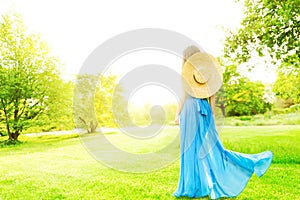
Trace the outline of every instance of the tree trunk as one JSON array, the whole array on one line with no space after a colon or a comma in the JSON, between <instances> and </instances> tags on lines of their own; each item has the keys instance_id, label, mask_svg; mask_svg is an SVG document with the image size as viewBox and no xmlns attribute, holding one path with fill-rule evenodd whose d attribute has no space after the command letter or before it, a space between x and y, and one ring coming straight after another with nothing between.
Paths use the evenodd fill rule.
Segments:
<instances>
[{"instance_id":1,"label":"tree trunk","mask_svg":"<svg viewBox=\"0 0 300 200\"><path fill-rule=\"evenodd\" d=\"M9 140L12 140L17 141L18 140L18 136L21 134L18 132L13 132L15 133L11 133L7 134L9 135Z\"/></svg>"},{"instance_id":2,"label":"tree trunk","mask_svg":"<svg viewBox=\"0 0 300 200\"><path fill-rule=\"evenodd\" d=\"M93 120L91 121L90 122L90 133L95 133L96 131L96 129L98 124L96 121L95 124Z\"/></svg>"},{"instance_id":3,"label":"tree trunk","mask_svg":"<svg viewBox=\"0 0 300 200\"><path fill-rule=\"evenodd\" d=\"M83 118L79 116L79 119L82 121L85 126L88 133L90 133L89 127L88 126L86 122Z\"/></svg>"},{"instance_id":4,"label":"tree trunk","mask_svg":"<svg viewBox=\"0 0 300 200\"><path fill-rule=\"evenodd\" d=\"M224 104L222 104L219 106L222 112L224 118L225 116L226 118L226 113Z\"/></svg>"}]
</instances>

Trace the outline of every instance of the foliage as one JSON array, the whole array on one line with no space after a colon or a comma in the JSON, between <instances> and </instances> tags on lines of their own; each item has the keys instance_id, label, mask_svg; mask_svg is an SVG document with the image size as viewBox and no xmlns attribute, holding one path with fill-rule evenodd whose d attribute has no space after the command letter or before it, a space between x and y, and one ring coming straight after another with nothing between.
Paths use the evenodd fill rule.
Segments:
<instances>
[{"instance_id":1,"label":"foliage","mask_svg":"<svg viewBox=\"0 0 300 200\"><path fill-rule=\"evenodd\" d=\"M135 106L134 104L130 104L129 108L128 110L130 119L135 126L149 126L151 123L150 110L152 106L150 103L148 103L142 106Z\"/></svg>"},{"instance_id":2,"label":"foliage","mask_svg":"<svg viewBox=\"0 0 300 200\"><path fill-rule=\"evenodd\" d=\"M127 103L123 96L123 91L122 84L117 82L117 77L113 75L108 76L100 76L99 84L96 85L95 102L96 116L99 123L101 127L115 127L119 126L119 124L123 122L127 115L128 110L127 109Z\"/></svg>"},{"instance_id":3,"label":"foliage","mask_svg":"<svg viewBox=\"0 0 300 200\"><path fill-rule=\"evenodd\" d=\"M25 130L28 133L33 133L53 131L68 130L74 129L73 116L73 105L72 107L73 101L72 102L73 95L74 85L71 81L67 82L63 81L64 80L59 80L57 84L59 87L59 93L55 92L53 95L53 101L48 106L49 112L45 113L37 118L38 119L30 123L32 126Z\"/></svg>"},{"instance_id":4,"label":"foliage","mask_svg":"<svg viewBox=\"0 0 300 200\"><path fill-rule=\"evenodd\" d=\"M221 108L224 116L225 110L227 116L232 116L253 115L257 114L264 113L271 108L271 104L267 102L264 96L265 88L263 84L259 82L252 82L247 78L240 75L237 71L236 65L231 64L226 67L223 76L223 86L216 95L216 106Z\"/></svg>"},{"instance_id":5,"label":"foliage","mask_svg":"<svg viewBox=\"0 0 300 200\"><path fill-rule=\"evenodd\" d=\"M281 1L265 0L244 0L245 17L241 23L241 27L239 30L230 32L226 39L224 50L225 56L239 63L247 62L255 52L260 56L271 56L273 63L280 66L278 70L278 76L273 90L276 94L277 97L287 100L290 99L295 103L300 103L300 91L299 87L300 83L299 75L300 67L300 11L299 0L285 0Z\"/></svg>"},{"instance_id":6,"label":"foliage","mask_svg":"<svg viewBox=\"0 0 300 200\"><path fill-rule=\"evenodd\" d=\"M295 70L292 72L288 72L286 73L281 70L279 70L277 79L275 84L274 85L273 90L277 96L283 99L284 100L291 100L293 104L298 103L300 103L300 68L296 70Z\"/></svg>"},{"instance_id":7,"label":"foliage","mask_svg":"<svg viewBox=\"0 0 300 200\"><path fill-rule=\"evenodd\" d=\"M85 74L83 75L77 75L76 85L74 91L74 117L75 123L77 128L84 128L90 133L95 132L98 125L106 127L116 127L119 123L114 120L114 112L118 112L122 106L126 105L123 100L121 87L116 88L116 76L106 76L100 75L100 76ZM119 102L116 105L112 106L113 99Z\"/></svg>"},{"instance_id":8,"label":"foliage","mask_svg":"<svg viewBox=\"0 0 300 200\"><path fill-rule=\"evenodd\" d=\"M251 82L246 78L243 78L245 77L237 79L233 84L228 84L226 87L227 104L226 111L229 117L230 116L253 115L266 112L267 110L271 108L271 104L266 102L264 98L264 86L262 83L256 82Z\"/></svg>"},{"instance_id":9,"label":"foliage","mask_svg":"<svg viewBox=\"0 0 300 200\"><path fill-rule=\"evenodd\" d=\"M216 107L219 107L221 110L224 117L226 116L226 108L228 104L228 100L229 96L227 96L227 93L230 91L227 91L227 85L231 82L239 77L240 77L240 75L237 71L237 69L236 65L227 65L223 74L223 84L219 91L216 94Z\"/></svg>"},{"instance_id":10,"label":"foliage","mask_svg":"<svg viewBox=\"0 0 300 200\"><path fill-rule=\"evenodd\" d=\"M91 75L78 75L76 81L73 98L74 120L76 128L86 128L89 133L94 132L95 132L98 125L98 123L95 115L94 104L94 98L95 88L98 78L97 76Z\"/></svg>"},{"instance_id":11,"label":"foliage","mask_svg":"<svg viewBox=\"0 0 300 200\"><path fill-rule=\"evenodd\" d=\"M246 77L242 77L231 83L226 86L227 105L226 110L228 116L254 115L257 114L266 112L267 110L271 108L271 104L266 102L264 98L264 85L259 82L251 82Z\"/></svg>"},{"instance_id":12,"label":"foliage","mask_svg":"<svg viewBox=\"0 0 300 200\"><path fill-rule=\"evenodd\" d=\"M285 100L281 98L275 98L274 104L272 110L276 109L280 109L287 108L294 104L292 100L290 99Z\"/></svg>"},{"instance_id":13,"label":"foliage","mask_svg":"<svg viewBox=\"0 0 300 200\"><path fill-rule=\"evenodd\" d=\"M129 112L130 118L135 126L148 126L151 124L151 120L153 120L159 122L157 123L161 123L164 119L164 124L174 125L174 120L177 107L177 105L172 103L161 105L160 106L163 111L163 113L159 112L155 113L155 108L158 108L150 103L146 103L144 106L140 106L140 107L132 105L129 108ZM151 114L152 115L152 119L151 118ZM161 115L163 114L164 116Z\"/></svg>"},{"instance_id":14,"label":"foliage","mask_svg":"<svg viewBox=\"0 0 300 200\"><path fill-rule=\"evenodd\" d=\"M265 55L268 53L272 56L274 60L280 60L284 63L289 63L299 68L300 42L300 9L298 0L285 0L281 1L267 0L244 0L245 17L241 23L241 28L236 32L231 32L226 39L225 47L224 49L227 56L233 58L240 63L248 61L251 57L251 51L257 51L261 55Z\"/></svg>"},{"instance_id":15,"label":"foliage","mask_svg":"<svg viewBox=\"0 0 300 200\"><path fill-rule=\"evenodd\" d=\"M21 17L14 13L10 13L3 16L0 25L0 110L0 123L5 125L10 140L17 140L21 132L29 127L33 126L35 120L44 115L53 115L58 110L63 110L63 105L57 102L61 99L60 95L62 94L61 87L63 83L59 76L57 68L61 64L57 57L51 56L50 49L47 43L41 39L39 35L29 33L22 21Z\"/></svg>"},{"instance_id":16,"label":"foliage","mask_svg":"<svg viewBox=\"0 0 300 200\"><path fill-rule=\"evenodd\" d=\"M163 105L163 108L166 116L165 119L167 124L174 124L175 115L177 107L177 105L175 104L166 104L168 105Z\"/></svg>"}]
</instances>

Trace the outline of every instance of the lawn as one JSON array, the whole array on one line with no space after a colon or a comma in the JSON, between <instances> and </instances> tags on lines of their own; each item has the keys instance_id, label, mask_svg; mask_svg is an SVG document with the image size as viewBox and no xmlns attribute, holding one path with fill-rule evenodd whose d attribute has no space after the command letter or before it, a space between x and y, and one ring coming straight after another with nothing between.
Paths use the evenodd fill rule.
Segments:
<instances>
[{"instance_id":1,"label":"lawn","mask_svg":"<svg viewBox=\"0 0 300 200\"><path fill-rule=\"evenodd\" d=\"M176 199L171 195L176 188L179 170L179 164L178 160L164 168L153 172L138 174L121 172L107 168L95 160L84 148L77 134L56 136L54 135L33 137L25 136L19 138L24 142L16 146L1 146L0 151L0 199L110 199ZM223 127L220 131L220 135L226 148L245 153L255 153L266 150L272 150L274 154L274 159L270 168L264 176L260 178L253 176L250 180L245 190L236 199L300 199L300 126L253 126ZM121 140L123 134L108 134L109 138L125 148L133 147L134 151L146 151L153 147L150 140L145 142L147 149L144 144L139 146L127 140ZM161 141L169 141L171 135L178 131L177 127L164 130Z\"/></svg>"},{"instance_id":2,"label":"lawn","mask_svg":"<svg viewBox=\"0 0 300 200\"><path fill-rule=\"evenodd\" d=\"M251 116L229 117L223 118L225 117L219 116L220 125L221 124L222 124L234 126L247 126L252 125L256 126L273 125L300 125L300 112L298 111L293 113L271 114L273 113L268 112L264 114L259 114Z\"/></svg>"}]
</instances>

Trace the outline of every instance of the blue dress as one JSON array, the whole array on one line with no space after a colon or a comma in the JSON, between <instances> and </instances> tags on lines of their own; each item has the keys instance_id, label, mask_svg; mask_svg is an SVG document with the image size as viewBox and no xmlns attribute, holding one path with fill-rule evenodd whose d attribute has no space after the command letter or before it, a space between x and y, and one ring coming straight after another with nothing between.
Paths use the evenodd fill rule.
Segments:
<instances>
[{"instance_id":1,"label":"blue dress","mask_svg":"<svg viewBox=\"0 0 300 200\"><path fill-rule=\"evenodd\" d=\"M183 196L193 198L208 196L213 199L224 197L234 197L241 193L245 187L254 172L259 177L263 175L271 164L273 155L271 151L267 151L256 154L247 154L235 152L225 149L220 139L215 126L211 109L207 99L199 99L188 96L184 103L180 116L180 149L181 153L180 168L180 175L177 189L173 195L177 197Z\"/></svg>"}]
</instances>

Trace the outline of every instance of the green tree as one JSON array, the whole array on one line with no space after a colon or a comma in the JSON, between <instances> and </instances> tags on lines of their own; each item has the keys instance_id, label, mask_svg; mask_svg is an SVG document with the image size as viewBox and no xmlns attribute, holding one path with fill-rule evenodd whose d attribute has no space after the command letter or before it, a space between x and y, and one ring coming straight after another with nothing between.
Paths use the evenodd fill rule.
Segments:
<instances>
[{"instance_id":1,"label":"green tree","mask_svg":"<svg viewBox=\"0 0 300 200\"><path fill-rule=\"evenodd\" d=\"M221 109L221 111L224 118L226 115L226 108L227 104L226 93L223 85L216 94L216 107Z\"/></svg>"},{"instance_id":2,"label":"green tree","mask_svg":"<svg viewBox=\"0 0 300 200\"><path fill-rule=\"evenodd\" d=\"M226 108L228 104L229 96L226 95L227 92L230 93L228 90L232 87L228 87L231 82L240 77L240 75L237 71L237 69L236 65L231 64L231 65L226 66L225 70L223 74L223 84L219 91L216 94L216 107L220 108L223 116L225 117L226 115Z\"/></svg>"},{"instance_id":3,"label":"green tree","mask_svg":"<svg viewBox=\"0 0 300 200\"><path fill-rule=\"evenodd\" d=\"M170 124L174 124L176 110L177 108L177 104L171 103L163 105L163 109L165 113L165 118L166 122Z\"/></svg>"},{"instance_id":4,"label":"green tree","mask_svg":"<svg viewBox=\"0 0 300 200\"><path fill-rule=\"evenodd\" d=\"M66 81L60 79L59 78L55 84L56 92L52 93L49 97L49 102L47 110L44 114L39 116L36 120L32 122L32 127L31 127L25 131L36 132L58 130L67 130L74 129L73 116L73 97L74 83L70 81Z\"/></svg>"},{"instance_id":5,"label":"green tree","mask_svg":"<svg viewBox=\"0 0 300 200\"><path fill-rule=\"evenodd\" d=\"M241 23L241 28L235 32L231 31L226 40L224 51L226 56L233 58L240 63L248 61L251 56L252 51L257 51L261 55L270 54L273 58L274 61L279 60L285 63L292 64L296 67L299 67L300 49L300 11L299 0L284 0L280 1L268 0L244 0L244 10L245 17Z\"/></svg>"},{"instance_id":6,"label":"green tree","mask_svg":"<svg viewBox=\"0 0 300 200\"><path fill-rule=\"evenodd\" d=\"M153 106L152 104L148 102L142 106L136 106L132 104L130 106L128 110L129 114L129 120L132 121L133 126L148 126L151 124L151 120L150 111L152 106ZM126 126L126 122L125 124L120 124ZM127 123L128 124L130 124L131 123Z\"/></svg>"},{"instance_id":7,"label":"green tree","mask_svg":"<svg viewBox=\"0 0 300 200\"><path fill-rule=\"evenodd\" d=\"M128 116L128 102L125 102L123 95L123 89L121 83L117 84L117 77L113 75L108 76L99 76L99 84L97 84L95 96L95 102L96 116L100 125L104 127L116 127L124 121L125 116ZM126 113L122 112L126 111Z\"/></svg>"},{"instance_id":8,"label":"green tree","mask_svg":"<svg viewBox=\"0 0 300 200\"><path fill-rule=\"evenodd\" d=\"M217 92L216 97L216 106L221 108L223 116L228 115L226 116L230 116L253 115L263 113L270 109L271 105L272 104L268 103L264 97L265 93L265 88L263 84L259 82L252 82L247 78L241 75L237 71L237 66L233 64L228 64L223 75L223 87ZM221 62L224 63L224 61Z\"/></svg>"},{"instance_id":9,"label":"green tree","mask_svg":"<svg viewBox=\"0 0 300 200\"><path fill-rule=\"evenodd\" d=\"M276 93L277 97L287 100L291 100L295 103L299 103L300 91L298 85L300 85L299 75L300 67L300 0L284 0L280 1L268 0L245 0L244 2L245 18L242 20L240 29L236 31L231 31L226 39L224 50L224 55L238 63L243 63L249 61L253 52L257 52L261 56L270 55L273 63L279 66L278 71L278 76L273 91Z\"/></svg>"},{"instance_id":10,"label":"green tree","mask_svg":"<svg viewBox=\"0 0 300 200\"><path fill-rule=\"evenodd\" d=\"M81 128L85 128L89 134L90 133L95 132L98 126L109 127L116 127L118 122L115 119L114 112L122 111L121 107L125 106L126 109L126 104L122 96L122 87L116 87L117 83L116 76L106 76L100 75L100 76L85 74L83 75L78 75L76 85L74 92L74 116L76 127ZM113 99L117 100L117 103L113 105Z\"/></svg>"},{"instance_id":11,"label":"green tree","mask_svg":"<svg viewBox=\"0 0 300 200\"><path fill-rule=\"evenodd\" d=\"M266 112L271 106L264 98L264 85L259 82L252 82L248 79L244 77L240 77L234 81L227 84L226 89L226 96L227 102L226 111L228 116L254 115Z\"/></svg>"},{"instance_id":12,"label":"green tree","mask_svg":"<svg viewBox=\"0 0 300 200\"><path fill-rule=\"evenodd\" d=\"M288 72L284 73L285 72L281 70L278 72L278 76L276 81L273 87L273 90L277 96L284 100L289 101L290 101L294 104L296 103L300 103L300 79L299 72L300 68L296 71L292 72Z\"/></svg>"},{"instance_id":13,"label":"green tree","mask_svg":"<svg viewBox=\"0 0 300 200\"><path fill-rule=\"evenodd\" d=\"M20 16L14 13L10 13L6 15L3 15L0 24L0 123L4 124L10 140L17 140L21 132L27 128L33 126L33 121L44 114L48 114L52 110L49 105L57 105L57 99L60 92L61 81L57 67L61 64L57 57L51 56L50 48L46 42L42 40L40 36L36 34L30 34L26 28Z\"/></svg>"},{"instance_id":14,"label":"green tree","mask_svg":"<svg viewBox=\"0 0 300 200\"><path fill-rule=\"evenodd\" d=\"M83 75L78 75L76 81L74 92L73 106L74 112L74 121L77 128L85 128L89 134L95 132L98 125L98 122L95 113L94 101L95 97L95 93L96 85L98 81L98 76L85 74Z\"/></svg>"}]
</instances>

